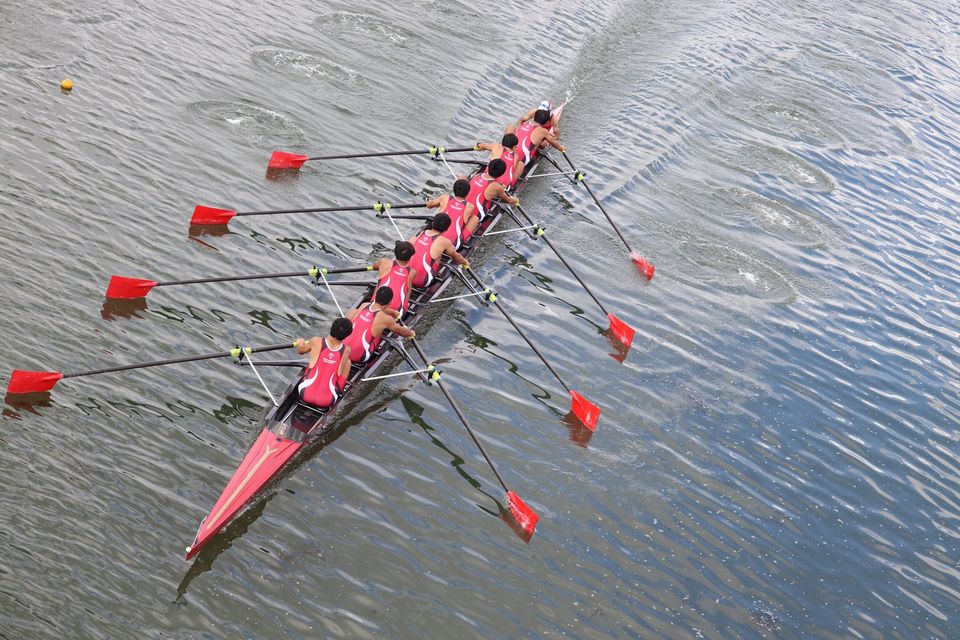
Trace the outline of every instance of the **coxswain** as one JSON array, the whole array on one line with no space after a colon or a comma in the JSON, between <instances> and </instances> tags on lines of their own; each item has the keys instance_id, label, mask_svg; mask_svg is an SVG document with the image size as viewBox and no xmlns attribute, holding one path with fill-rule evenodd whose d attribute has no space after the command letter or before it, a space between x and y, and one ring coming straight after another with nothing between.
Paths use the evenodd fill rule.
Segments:
<instances>
[{"instance_id":1,"label":"coxswain","mask_svg":"<svg viewBox=\"0 0 960 640\"><path fill-rule=\"evenodd\" d=\"M379 344L382 333L387 330L406 338L416 338L416 332L400 324L396 321L397 311L388 307L394 295L393 290L388 286L380 286L377 290L373 301L362 304L357 308L351 310L346 316L353 324L353 331L344 342L350 350L350 361L355 364L367 362Z\"/></svg>"},{"instance_id":2,"label":"coxswain","mask_svg":"<svg viewBox=\"0 0 960 640\"><path fill-rule=\"evenodd\" d=\"M451 223L448 229L443 232L444 237L450 240L455 249L459 250L463 243L471 237L479 222L474 206L466 201L470 191L470 181L461 176L454 182L452 195L444 194L429 200L426 204L427 208L439 208L440 212L445 213L450 217Z\"/></svg>"},{"instance_id":3,"label":"coxswain","mask_svg":"<svg viewBox=\"0 0 960 640\"><path fill-rule=\"evenodd\" d=\"M479 221L482 222L488 213L487 209L492 199L496 197L509 204L514 205L519 204L519 199L510 196L505 185L497 180L506 173L507 166L504 160L497 158L489 163L486 169L477 174L470 182L470 191L466 200L476 208Z\"/></svg>"},{"instance_id":4,"label":"coxswain","mask_svg":"<svg viewBox=\"0 0 960 640\"><path fill-rule=\"evenodd\" d=\"M469 268L469 263L454 247L450 240L442 235L450 227L450 216L445 213L437 213L426 228L410 240L416 251L412 263L416 273L412 282L414 287L419 288L429 286L432 282L439 268L439 262L442 255L446 254L457 264Z\"/></svg>"},{"instance_id":5,"label":"coxswain","mask_svg":"<svg viewBox=\"0 0 960 640\"><path fill-rule=\"evenodd\" d=\"M513 186L518 176L516 169L519 164L516 152L516 147L519 142L517 136L513 133L505 133L499 143L479 143L474 147L479 150L490 151L490 161L497 159L502 159L506 165L506 171L496 180L508 188Z\"/></svg>"},{"instance_id":6,"label":"coxswain","mask_svg":"<svg viewBox=\"0 0 960 640\"><path fill-rule=\"evenodd\" d=\"M516 135L518 139L517 152L519 162L517 170L522 173L524 166L530 163L534 156L538 147L545 142L563 152L567 151L565 146L560 143L557 138L549 129L552 117L551 112L545 109L540 109L535 112L532 120L524 122L517 128Z\"/></svg>"},{"instance_id":7,"label":"coxswain","mask_svg":"<svg viewBox=\"0 0 960 640\"><path fill-rule=\"evenodd\" d=\"M399 241L395 244L394 253L394 259L382 258L373 263L372 267L378 271L378 287L388 287L395 293L389 303L388 308L402 313L406 312L409 305L409 295L416 270L410 264L410 260L415 256L415 247L408 241Z\"/></svg>"},{"instance_id":8,"label":"coxswain","mask_svg":"<svg viewBox=\"0 0 960 640\"><path fill-rule=\"evenodd\" d=\"M300 355L309 354L308 366L298 387L301 401L320 409L327 409L335 403L345 387L350 367L350 347L343 342L351 333L353 328L351 321L345 318L338 318L331 324L330 335L325 338L315 337L305 340L301 338L293 344Z\"/></svg>"}]
</instances>

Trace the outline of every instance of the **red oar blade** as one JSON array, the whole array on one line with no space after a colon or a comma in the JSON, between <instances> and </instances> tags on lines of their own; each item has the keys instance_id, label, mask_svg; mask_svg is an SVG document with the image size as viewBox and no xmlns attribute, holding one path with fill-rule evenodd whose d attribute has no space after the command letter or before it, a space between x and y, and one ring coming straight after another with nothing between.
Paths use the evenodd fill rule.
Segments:
<instances>
[{"instance_id":1,"label":"red oar blade","mask_svg":"<svg viewBox=\"0 0 960 640\"><path fill-rule=\"evenodd\" d=\"M14 370L9 381L7 389L7 394L22 394L46 392L52 389L58 381L64 377L62 373L58 372L30 371L22 370Z\"/></svg>"},{"instance_id":2,"label":"red oar blade","mask_svg":"<svg viewBox=\"0 0 960 640\"><path fill-rule=\"evenodd\" d=\"M631 345L635 332L633 328L621 320L615 315L611 313L608 316L610 332L613 336L627 347Z\"/></svg>"},{"instance_id":3,"label":"red oar blade","mask_svg":"<svg viewBox=\"0 0 960 640\"><path fill-rule=\"evenodd\" d=\"M571 411L590 431L594 431L600 415L600 408L592 403L576 391L571 390L570 393L572 400Z\"/></svg>"},{"instance_id":4,"label":"red oar blade","mask_svg":"<svg viewBox=\"0 0 960 640\"><path fill-rule=\"evenodd\" d=\"M227 225L231 219L237 215L236 211L225 209L210 207L202 205L197 205L191 219L191 225Z\"/></svg>"},{"instance_id":5,"label":"red oar blade","mask_svg":"<svg viewBox=\"0 0 960 640\"><path fill-rule=\"evenodd\" d=\"M126 277L114 275L112 276L107 288L106 295L107 299L135 299L144 298L153 287L157 285L157 282L150 280Z\"/></svg>"},{"instance_id":6,"label":"red oar blade","mask_svg":"<svg viewBox=\"0 0 960 640\"><path fill-rule=\"evenodd\" d=\"M268 169L275 170L294 170L298 169L308 160L308 156L281 151L274 151L268 163Z\"/></svg>"},{"instance_id":7,"label":"red oar blade","mask_svg":"<svg viewBox=\"0 0 960 640\"><path fill-rule=\"evenodd\" d=\"M648 280L652 279L654 275L655 269L654 265L637 253L632 253L630 257Z\"/></svg>"},{"instance_id":8,"label":"red oar blade","mask_svg":"<svg viewBox=\"0 0 960 640\"><path fill-rule=\"evenodd\" d=\"M507 491L509 509L510 513L517 524L528 537L534 534L539 518L538 514L523 501L517 494L512 491Z\"/></svg>"}]
</instances>

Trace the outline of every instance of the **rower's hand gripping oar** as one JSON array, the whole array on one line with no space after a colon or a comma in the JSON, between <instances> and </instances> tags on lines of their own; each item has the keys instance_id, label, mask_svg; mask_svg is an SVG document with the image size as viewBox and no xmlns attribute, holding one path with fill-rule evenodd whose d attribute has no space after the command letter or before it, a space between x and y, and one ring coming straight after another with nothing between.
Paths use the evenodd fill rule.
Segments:
<instances>
[{"instance_id":1,"label":"rower's hand gripping oar","mask_svg":"<svg viewBox=\"0 0 960 640\"><path fill-rule=\"evenodd\" d=\"M346 154L319 156L310 156L281 151L274 151L268 163L268 170L280 171L287 170L299 170L306 161L317 161L364 158L412 155L429 155L435 157L440 153L452 153L474 151L474 146L449 148L434 146L425 149L420 149L393 151Z\"/></svg>"},{"instance_id":2,"label":"rower's hand gripping oar","mask_svg":"<svg viewBox=\"0 0 960 640\"><path fill-rule=\"evenodd\" d=\"M519 204L514 207L519 211L523 218L534 230L529 234L532 239L542 239L592 299L608 319L610 333L627 347L631 345L635 332L631 326L624 322L614 314L608 311L579 275L545 234L545 230L542 226L533 224L532 219ZM507 205L506 210L520 227L524 226L520 219L516 217L511 208Z\"/></svg>"},{"instance_id":3,"label":"rower's hand gripping oar","mask_svg":"<svg viewBox=\"0 0 960 640\"><path fill-rule=\"evenodd\" d=\"M7 394L21 394L45 392L50 390L62 379L94 375L129 370L229 357L240 358L242 354L259 353L284 349L293 347L291 342L262 347L246 348L237 347L228 351L126 365L93 370L69 373L46 371L36 371L14 370L7 387Z\"/></svg>"},{"instance_id":4,"label":"rower's hand gripping oar","mask_svg":"<svg viewBox=\"0 0 960 640\"><path fill-rule=\"evenodd\" d=\"M637 265L648 280L652 279L655 270L655 266L638 253L632 249L617 225L605 209L586 181L584 172L577 169L566 152L561 153L575 173L573 177L583 185L601 212L608 221L628 251L633 262Z\"/></svg>"},{"instance_id":5,"label":"rower's hand gripping oar","mask_svg":"<svg viewBox=\"0 0 960 640\"><path fill-rule=\"evenodd\" d=\"M429 380L439 387L453 410L474 442L506 493L509 511L516 522L524 533L527 540L534 534L539 515L530 507L513 491L509 488L476 434L471 427L466 417L452 395L443 383L440 370L433 370ZM429 364L429 360L416 339L409 340L425 364Z\"/></svg>"},{"instance_id":6,"label":"rower's hand gripping oar","mask_svg":"<svg viewBox=\"0 0 960 640\"><path fill-rule=\"evenodd\" d=\"M491 292L486 295L486 300L493 303L504 317L531 348L571 397L571 410L574 414L590 431L594 431L600 414L600 408L569 386L545 357L530 338L526 334L499 301L495 293ZM480 289L486 292L489 290L471 269L463 269L471 277Z\"/></svg>"},{"instance_id":7,"label":"rower's hand gripping oar","mask_svg":"<svg viewBox=\"0 0 960 640\"><path fill-rule=\"evenodd\" d=\"M237 212L233 210L211 207L203 205L196 205L189 224L206 226L219 225L227 225L233 217L315 213L352 212L372 210L376 212L382 211L385 206L396 209L426 208L426 203L417 203L385 204L378 201L372 205L352 206L336 206L290 209Z\"/></svg>"},{"instance_id":8,"label":"rower's hand gripping oar","mask_svg":"<svg viewBox=\"0 0 960 640\"><path fill-rule=\"evenodd\" d=\"M168 281L157 281L114 275L111 278L105 294L108 299L136 299L145 298L154 287L172 286L266 279L273 279L306 276L319 279L320 275L367 272L373 270L372 266L363 267L330 269L314 267L303 271L204 278ZM343 283L330 283L345 286L366 286L371 283L361 282Z\"/></svg>"}]
</instances>

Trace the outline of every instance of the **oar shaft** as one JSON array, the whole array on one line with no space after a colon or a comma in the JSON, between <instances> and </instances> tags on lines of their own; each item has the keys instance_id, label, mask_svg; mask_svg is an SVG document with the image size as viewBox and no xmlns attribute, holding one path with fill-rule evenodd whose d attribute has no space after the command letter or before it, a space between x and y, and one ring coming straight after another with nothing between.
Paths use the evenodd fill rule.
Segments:
<instances>
[{"instance_id":1,"label":"oar shaft","mask_svg":"<svg viewBox=\"0 0 960 640\"><path fill-rule=\"evenodd\" d=\"M374 205L369 205L353 206L337 206L306 208L277 210L252 211L244 212L237 212L236 216L276 215L281 214L314 213L349 212L375 210ZM391 208L395 209L426 208L426 203L402 203L400 204L390 204Z\"/></svg>"},{"instance_id":2,"label":"oar shaft","mask_svg":"<svg viewBox=\"0 0 960 640\"><path fill-rule=\"evenodd\" d=\"M498 300L494 300L494 304L501 313L530 347L567 392L573 391L566 383L533 342L501 304ZM472 270L467 270L467 272L482 290L486 287L473 272Z\"/></svg>"},{"instance_id":3,"label":"oar shaft","mask_svg":"<svg viewBox=\"0 0 960 640\"><path fill-rule=\"evenodd\" d=\"M438 380L437 384L441 390L459 419L475 443L496 477L505 491L509 492L509 489L484 447L470 426L466 417L452 395L446 388L442 380ZM417 341L413 339L410 341L425 364L429 364L429 360Z\"/></svg>"},{"instance_id":4,"label":"oar shaft","mask_svg":"<svg viewBox=\"0 0 960 640\"><path fill-rule=\"evenodd\" d=\"M583 288L594 301L604 314L608 313L603 305L586 284L572 266L562 255L556 247L546 235L540 236L561 262L580 284ZM516 209L521 213L523 217L529 224L533 224L532 219L520 205L516 205Z\"/></svg>"},{"instance_id":5,"label":"oar shaft","mask_svg":"<svg viewBox=\"0 0 960 640\"><path fill-rule=\"evenodd\" d=\"M423 221L432 220L434 216L428 215L390 215L395 220L419 220ZM378 217L385 218L386 216L378 213Z\"/></svg>"},{"instance_id":6,"label":"oar shaft","mask_svg":"<svg viewBox=\"0 0 960 640\"><path fill-rule=\"evenodd\" d=\"M79 377L107 373L175 364L206 360L229 357L234 354L230 351L221 352L170 359L105 368L80 372L66 373L62 376L66 378ZM292 342L288 343L252 348L251 353L257 353L280 350L281 349L291 348Z\"/></svg>"},{"instance_id":7,"label":"oar shaft","mask_svg":"<svg viewBox=\"0 0 960 640\"><path fill-rule=\"evenodd\" d=\"M504 480L481 442L469 424L469 422L452 395L447 389L443 381L438 379L437 384L443 393L454 411L483 456L506 493L510 491Z\"/></svg>"},{"instance_id":8,"label":"oar shaft","mask_svg":"<svg viewBox=\"0 0 960 640\"><path fill-rule=\"evenodd\" d=\"M381 157L411 155L428 155L432 154L432 149L416 149L414 150L408 150L346 154L307 157L307 159L312 161L321 160L330 160ZM450 153L474 151L473 145L468 147L461 147L444 149L443 153Z\"/></svg>"},{"instance_id":9,"label":"oar shaft","mask_svg":"<svg viewBox=\"0 0 960 640\"><path fill-rule=\"evenodd\" d=\"M214 277L171 281L157 282L155 286L189 285L194 284L252 280L310 276L309 272L305 270L300 271L249 275ZM356 273L369 271L368 267L357 267L355 268L346 268L330 269L326 271L327 275L333 274Z\"/></svg>"},{"instance_id":10,"label":"oar shaft","mask_svg":"<svg viewBox=\"0 0 960 640\"><path fill-rule=\"evenodd\" d=\"M290 272L253 275L217 277L192 279L171 281L158 282L155 286L159 287L162 286L185 285L207 283L223 282L247 280L266 279L304 276L308 275L306 271Z\"/></svg>"},{"instance_id":11,"label":"oar shaft","mask_svg":"<svg viewBox=\"0 0 960 640\"><path fill-rule=\"evenodd\" d=\"M591 197L604 216L608 221L623 243L629 252L634 252L617 225L604 208L599 199L594 193L585 179L581 179L580 181L584 186ZM564 157L572 169L575 171L577 170L566 152L562 152Z\"/></svg>"}]
</instances>

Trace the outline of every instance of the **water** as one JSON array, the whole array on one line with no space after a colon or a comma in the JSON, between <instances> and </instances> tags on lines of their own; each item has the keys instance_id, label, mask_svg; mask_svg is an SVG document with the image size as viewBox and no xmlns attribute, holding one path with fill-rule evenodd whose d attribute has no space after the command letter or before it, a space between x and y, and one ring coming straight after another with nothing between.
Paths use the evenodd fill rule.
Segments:
<instances>
[{"instance_id":1,"label":"water","mask_svg":"<svg viewBox=\"0 0 960 640\"><path fill-rule=\"evenodd\" d=\"M501 318L464 300L456 303L423 336L507 480L543 517L528 546L494 515L501 490L437 392L401 379L366 396L339 439L303 466L195 565L182 562L182 552L253 437L266 396L246 370L215 362L64 381L42 405L6 404L0 440L0 638L220 637L945 638L954 636L960 605L958 416L958 185L960 13L952 3L617 2L508 4L494 13L463 3L420 2L381 6L169 2L151 5L115 1L10 5L0 20L0 169L3 364L23 368L74 370L272 342L321 331L334 315L332 303L304 279L156 289L145 306L105 307L102 295L110 274L166 279L362 263L392 244L391 229L366 215L235 220L226 236L189 237L186 222L197 202L241 210L405 200L436 194L449 182L443 167L419 158L307 165L297 178L264 180L265 159L274 147L314 153L461 144L494 137L504 123L544 97L572 100L564 120L563 139L631 243L658 266L655 279L645 283L583 191L555 177L526 188L522 199L609 307L638 329L634 347L621 365L597 329L604 320L545 247L502 235L475 263L571 384L603 407L593 439L562 419L567 407L562 390ZM265 370L271 388L282 389L289 371ZM63 77L76 80L72 95L58 92Z\"/></svg>"}]
</instances>

